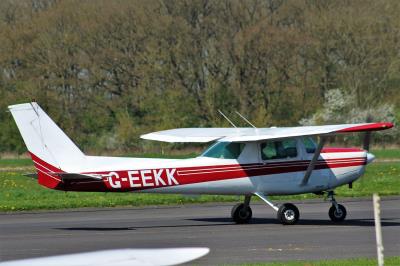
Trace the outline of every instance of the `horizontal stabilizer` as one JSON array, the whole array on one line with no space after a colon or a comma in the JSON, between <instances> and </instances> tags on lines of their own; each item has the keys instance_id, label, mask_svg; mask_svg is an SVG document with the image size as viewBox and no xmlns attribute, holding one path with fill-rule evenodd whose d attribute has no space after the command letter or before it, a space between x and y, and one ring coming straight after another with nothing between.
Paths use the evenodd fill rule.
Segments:
<instances>
[{"instance_id":1,"label":"horizontal stabilizer","mask_svg":"<svg viewBox=\"0 0 400 266\"><path fill-rule=\"evenodd\" d=\"M100 175L92 175L73 173L54 173L54 175L60 176L62 181L73 181L86 180L90 180L97 181L102 180L102 176Z\"/></svg>"},{"instance_id":2,"label":"horizontal stabilizer","mask_svg":"<svg viewBox=\"0 0 400 266\"><path fill-rule=\"evenodd\" d=\"M102 180L103 176L99 175L77 174L79 173L63 173L49 172L48 174L52 176L59 177L60 177L62 181L75 181L86 180L84 181L90 180L97 181ZM23 175L29 177L36 179L38 178L38 174L36 173L28 173L26 174Z\"/></svg>"},{"instance_id":3,"label":"horizontal stabilizer","mask_svg":"<svg viewBox=\"0 0 400 266\"><path fill-rule=\"evenodd\" d=\"M27 173L22 175L25 175L23 176L29 177L34 179L38 179L38 174L36 173Z\"/></svg>"}]
</instances>

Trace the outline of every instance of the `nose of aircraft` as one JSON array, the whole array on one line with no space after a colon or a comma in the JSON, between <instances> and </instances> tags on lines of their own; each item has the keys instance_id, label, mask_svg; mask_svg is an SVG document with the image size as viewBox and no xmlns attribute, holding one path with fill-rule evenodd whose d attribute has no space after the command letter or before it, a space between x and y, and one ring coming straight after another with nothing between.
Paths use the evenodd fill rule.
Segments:
<instances>
[{"instance_id":1,"label":"nose of aircraft","mask_svg":"<svg viewBox=\"0 0 400 266\"><path fill-rule=\"evenodd\" d=\"M371 153L367 153L367 164L371 163L375 158L375 156Z\"/></svg>"}]
</instances>

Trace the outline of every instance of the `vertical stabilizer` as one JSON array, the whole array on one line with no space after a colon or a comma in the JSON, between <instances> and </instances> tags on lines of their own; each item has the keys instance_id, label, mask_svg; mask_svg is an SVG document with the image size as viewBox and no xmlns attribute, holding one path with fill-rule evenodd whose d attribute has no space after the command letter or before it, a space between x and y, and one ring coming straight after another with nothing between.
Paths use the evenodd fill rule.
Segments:
<instances>
[{"instance_id":1,"label":"vertical stabilizer","mask_svg":"<svg viewBox=\"0 0 400 266\"><path fill-rule=\"evenodd\" d=\"M82 152L73 142L52 120L40 107L37 103L33 102L10 106L8 107L14 118L24 141L35 163L36 168L38 163L41 164L46 164L43 168L49 169L54 173L56 168L62 171L75 171L80 168L85 161L85 156Z\"/></svg>"}]
</instances>

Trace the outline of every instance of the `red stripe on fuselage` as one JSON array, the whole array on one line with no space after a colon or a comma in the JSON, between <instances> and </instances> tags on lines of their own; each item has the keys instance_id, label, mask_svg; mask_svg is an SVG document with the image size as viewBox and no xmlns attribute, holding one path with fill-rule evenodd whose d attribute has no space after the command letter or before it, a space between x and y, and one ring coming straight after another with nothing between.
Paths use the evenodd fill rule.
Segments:
<instances>
[{"instance_id":1,"label":"red stripe on fuselage","mask_svg":"<svg viewBox=\"0 0 400 266\"><path fill-rule=\"evenodd\" d=\"M259 163L249 164L237 164L223 165L201 166L174 168L148 169L132 170L138 171L137 176L139 177L135 182L140 187L131 187L128 174L128 170L115 171L85 172L87 174L102 174L107 175L113 172L118 175L118 180L112 180L120 182L122 188L112 188L108 177L104 177L103 181L89 182L83 182L75 181L67 184L59 182L45 175L41 172L49 173L54 172L64 172L59 169L45 162L35 155L31 154L38 172L40 178L39 183L48 187L64 190L79 191L129 191L149 189L178 185L176 184L168 184L166 174L167 170L175 169L174 177L180 185L234 179L248 177L297 172L306 170L310 162L309 160L278 162L263 164ZM343 158L319 160L315 166L315 170L328 169L366 165L366 157L353 157L351 158ZM161 171L161 177L166 185L159 182L158 186L155 185L155 180L154 171ZM146 175L150 176L147 183L152 183L152 186L144 186L145 181L141 177L141 171L147 171Z\"/></svg>"},{"instance_id":2,"label":"red stripe on fuselage","mask_svg":"<svg viewBox=\"0 0 400 266\"><path fill-rule=\"evenodd\" d=\"M231 165L187 167L181 168L165 168L162 178L166 184L167 182L165 171L168 169L176 169L176 175L173 177L178 181L179 185L191 184L215 181L227 180L247 177L289 173L301 171L306 171L310 161L297 161L293 162L288 162L268 164L261 164ZM113 171L118 175L118 179L113 179L112 182L119 181L122 188L112 189L108 181L107 185L110 190L123 191L131 191L167 187L170 185L155 185L155 179L152 171L159 171L162 169L144 169L142 170L137 170L136 176L137 178L134 182L134 184L140 187L131 187L127 171ZM358 166L365 165L366 161L365 157L361 157L357 158L348 158L321 160L315 166L315 170L326 169L330 169L344 167ZM147 183L151 183L152 185L146 187L141 176L141 171L147 171L146 175L150 176ZM100 174L106 174L110 172L103 172Z\"/></svg>"}]
</instances>

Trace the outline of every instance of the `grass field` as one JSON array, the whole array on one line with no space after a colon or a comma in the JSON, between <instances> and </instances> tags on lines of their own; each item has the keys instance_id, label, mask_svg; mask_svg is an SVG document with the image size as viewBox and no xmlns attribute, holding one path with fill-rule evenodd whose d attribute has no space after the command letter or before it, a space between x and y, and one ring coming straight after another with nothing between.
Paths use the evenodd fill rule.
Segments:
<instances>
[{"instance_id":1,"label":"grass field","mask_svg":"<svg viewBox=\"0 0 400 266\"><path fill-rule=\"evenodd\" d=\"M29 159L18 159L16 160L0 160L0 168L7 168L7 170L0 173L0 211L32 210L39 209L57 209L83 207L104 207L127 206L159 205L172 204L215 202L223 202L238 201L240 197L234 196L198 196L192 197L188 196L176 195L145 194L135 193L96 193L74 192L64 192L47 189L37 184L35 180L25 176L23 174L30 171L22 170L17 170L20 167L29 167L33 165ZM365 175L353 184L353 189L351 190L344 186L337 189L336 191L339 197L352 197L371 196L372 193L377 192L382 196L389 195L400 195L400 162L376 162L368 167ZM272 197L272 199L302 199L317 198L312 194L299 195L282 197ZM387 158L393 158L400 157L400 151L396 149L396 153L389 149L389 152L379 152ZM9 170L14 167L15 170Z\"/></svg>"},{"instance_id":2,"label":"grass field","mask_svg":"<svg viewBox=\"0 0 400 266\"><path fill-rule=\"evenodd\" d=\"M0 162L0 168L4 168L19 167L23 167L32 166L33 168L33 164L31 159L1 159Z\"/></svg>"},{"instance_id":3,"label":"grass field","mask_svg":"<svg viewBox=\"0 0 400 266\"><path fill-rule=\"evenodd\" d=\"M371 153L375 155L377 159L400 159L400 149L386 149L384 150L371 150Z\"/></svg>"},{"instance_id":4,"label":"grass field","mask_svg":"<svg viewBox=\"0 0 400 266\"><path fill-rule=\"evenodd\" d=\"M240 266L373 266L377 265L377 259L359 258L353 259L333 260L311 261L300 261L278 262L267 263L245 264L240 264ZM400 257L390 257L385 259L385 266L396 266L400 265Z\"/></svg>"}]
</instances>

